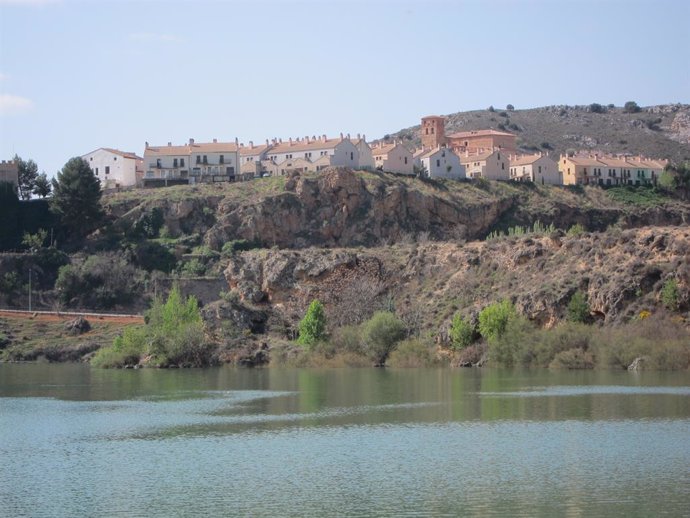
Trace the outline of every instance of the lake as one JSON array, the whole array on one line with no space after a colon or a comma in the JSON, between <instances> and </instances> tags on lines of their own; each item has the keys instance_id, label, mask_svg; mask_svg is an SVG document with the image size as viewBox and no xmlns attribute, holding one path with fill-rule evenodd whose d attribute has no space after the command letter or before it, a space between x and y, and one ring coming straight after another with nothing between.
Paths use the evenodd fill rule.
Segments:
<instances>
[{"instance_id":1,"label":"lake","mask_svg":"<svg viewBox=\"0 0 690 518\"><path fill-rule=\"evenodd\" d=\"M82 365L0 364L0 516L74 517L109 516L293 516L297 517L354 516L688 516L690 512L690 373L642 373L586 371L567 372L484 369L310 369L98 370Z\"/></svg>"}]
</instances>

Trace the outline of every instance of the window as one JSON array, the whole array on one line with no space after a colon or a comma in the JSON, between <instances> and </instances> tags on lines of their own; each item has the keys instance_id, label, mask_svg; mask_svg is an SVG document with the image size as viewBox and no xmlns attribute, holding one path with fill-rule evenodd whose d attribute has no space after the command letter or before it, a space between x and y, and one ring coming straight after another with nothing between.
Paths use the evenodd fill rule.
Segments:
<instances>
[{"instance_id":1,"label":"window","mask_svg":"<svg viewBox=\"0 0 690 518\"><path fill-rule=\"evenodd\" d=\"M436 162L436 167L440 167L440 159L437 159Z\"/></svg>"},{"instance_id":2,"label":"window","mask_svg":"<svg viewBox=\"0 0 690 518\"><path fill-rule=\"evenodd\" d=\"M501 163L501 169L504 170L505 168L505 163Z\"/></svg>"},{"instance_id":3,"label":"window","mask_svg":"<svg viewBox=\"0 0 690 518\"><path fill-rule=\"evenodd\" d=\"M105 166L105 173L107 176L110 172L110 168L109 166Z\"/></svg>"},{"instance_id":4,"label":"window","mask_svg":"<svg viewBox=\"0 0 690 518\"><path fill-rule=\"evenodd\" d=\"M408 158L406 157L404 157L404 163L407 164L408 162Z\"/></svg>"},{"instance_id":5,"label":"window","mask_svg":"<svg viewBox=\"0 0 690 518\"><path fill-rule=\"evenodd\" d=\"M538 166L538 173L541 174L542 172L542 166Z\"/></svg>"},{"instance_id":6,"label":"window","mask_svg":"<svg viewBox=\"0 0 690 518\"><path fill-rule=\"evenodd\" d=\"M224 164L224 155L220 155L219 158L219 162L220 164Z\"/></svg>"},{"instance_id":7,"label":"window","mask_svg":"<svg viewBox=\"0 0 690 518\"><path fill-rule=\"evenodd\" d=\"M162 164L161 163L161 159L157 159L156 162L156 168L159 168L160 169Z\"/></svg>"},{"instance_id":8,"label":"window","mask_svg":"<svg viewBox=\"0 0 690 518\"><path fill-rule=\"evenodd\" d=\"M196 164L200 164L201 162L201 157L202 156L198 155L196 157Z\"/></svg>"},{"instance_id":9,"label":"window","mask_svg":"<svg viewBox=\"0 0 690 518\"><path fill-rule=\"evenodd\" d=\"M93 157L90 157L90 161L93 161Z\"/></svg>"},{"instance_id":10,"label":"window","mask_svg":"<svg viewBox=\"0 0 690 518\"><path fill-rule=\"evenodd\" d=\"M96 174L97 176L99 173L99 169L97 166L95 170Z\"/></svg>"},{"instance_id":11,"label":"window","mask_svg":"<svg viewBox=\"0 0 690 518\"><path fill-rule=\"evenodd\" d=\"M178 159L176 158L174 159L173 160L173 167L176 168L178 167Z\"/></svg>"},{"instance_id":12,"label":"window","mask_svg":"<svg viewBox=\"0 0 690 518\"><path fill-rule=\"evenodd\" d=\"M207 164L208 163L207 156L208 155L203 155L203 164Z\"/></svg>"},{"instance_id":13,"label":"window","mask_svg":"<svg viewBox=\"0 0 690 518\"><path fill-rule=\"evenodd\" d=\"M432 136L434 133L434 129L432 126L431 131Z\"/></svg>"},{"instance_id":14,"label":"window","mask_svg":"<svg viewBox=\"0 0 690 518\"><path fill-rule=\"evenodd\" d=\"M185 166L185 162L184 158L181 158L180 161L180 167L184 167Z\"/></svg>"},{"instance_id":15,"label":"window","mask_svg":"<svg viewBox=\"0 0 690 518\"><path fill-rule=\"evenodd\" d=\"M113 160L116 161L117 159L117 157L113 157Z\"/></svg>"},{"instance_id":16,"label":"window","mask_svg":"<svg viewBox=\"0 0 690 518\"><path fill-rule=\"evenodd\" d=\"M428 135L429 133L429 128L426 128L425 130L425 134Z\"/></svg>"},{"instance_id":17,"label":"window","mask_svg":"<svg viewBox=\"0 0 690 518\"><path fill-rule=\"evenodd\" d=\"M354 154L352 151L350 154L350 160L353 160L354 158Z\"/></svg>"}]
</instances>

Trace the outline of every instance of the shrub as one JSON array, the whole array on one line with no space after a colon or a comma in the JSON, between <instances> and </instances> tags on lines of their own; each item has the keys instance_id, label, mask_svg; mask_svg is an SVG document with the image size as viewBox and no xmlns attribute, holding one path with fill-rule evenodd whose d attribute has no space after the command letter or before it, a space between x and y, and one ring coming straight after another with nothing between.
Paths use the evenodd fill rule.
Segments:
<instances>
[{"instance_id":1,"label":"shrub","mask_svg":"<svg viewBox=\"0 0 690 518\"><path fill-rule=\"evenodd\" d=\"M90 363L95 367L102 368L120 368L126 366L138 364L142 355L145 353L147 344L147 335L145 327L135 326L125 328L121 336L116 337L111 347L100 348L94 356Z\"/></svg>"},{"instance_id":2,"label":"shrub","mask_svg":"<svg viewBox=\"0 0 690 518\"><path fill-rule=\"evenodd\" d=\"M672 311L677 311L679 308L679 294L680 296L678 285L675 279L667 279L663 285L660 294L662 303L666 308Z\"/></svg>"},{"instance_id":3,"label":"shrub","mask_svg":"<svg viewBox=\"0 0 690 518\"><path fill-rule=\"evenodd\" d=\"M255 242L242 239L234 240L225 243L221 250L221 255L224 257L229 257L240 251L246 251L254 249L260 246Z\"/></svg>"},{"instance_id":4,"label":"shrub","mask_svg":"<svg viewBox=\"0 0 690 518\"><path fill-rule=\"evenodd\" d=\"M378 366L382 366L385 362L388 356L395 346L405 335L405 326L403 322L396 317L393 313L384 311L378 311L362 326L362 341L365 354Z\"/></svg>"},{"instance_id":5,"label":"shrub","mask_svg":"<svg viewBox=\"0 0 690 518\"><path fill-rule=\"evenodd\" d=\"M82 264L70 264L60 267L55 285L61 301L66 304L91 309L109 309L119 305L126 305L139 298L142 292L142 272L132 265L128 261L123 255L115 253L89 256Z\"/></svg>"},{"instance_id":6,"label":"shrub","mask_svg":"<svg viewBox=\"0 0 690 518\"><path fill-rule=\"evenodd\" d=\"M299 324L299 332L298 343L309 348L311 348L318 342L326 339L326 318L324 308L320 301L315 299L311 302L305 315Z\"/></svg>"},{"instance_id":7,"label":"shrub","mask_svg":"<svg viewBox=\"0 0 690 518\"><path fill-rule=\"evenodd\" d=\"M134 250L134 259L138 266L150 272L156 270L169 273L175 268L177 261L175 255L165 246L159 243L152 241L143 241L135 245Z\"/></svg>"},{"instance_id":8,"label":"shrub","mask_svg":"<svg viewBox=\"0 0 690 518\"><path fill-rule=\"evenodd\" d=\"M636 113L640 111L641 109L637 104L637 103L633 101L629 101L624 104L623 112L628 113Z\"/></svg>"},{"instance_id":9,"label":"shrub","mask_svg":"<svg viewBox=\"0 0 690 518\"><path fill-rule=\"evenodd\" d=\"M456 314L453 319L450 331L450 335L452 346L455 350L463 349L471 345L475 339L475 328L470 323L463 319L460 314Z\"/></svg>"},{"instance_id":10,"label":"shrub","mask_svg":"<svg viewBox=\"0 0 690 518\"><path fill-rule=\"evenodd\" d=\"M435 362L434 355L430 347L418 339L413 338L402 341L397 346L394 351L391 352L388 360L388 364L395 367L401 367L406 368L432 366Z\"/></svg>"},{"instance_id":11,"label":"shrub","mask_svg":"<svg viewBox=\"0 0 690 518\"><path fill-rule=\"evenodd\" d=\"M513 111L515 109L513 105L511 104L507 104L506 109L509 111Z\"/></svg>"},{"instance_id":12,"label":"shrub","mask_svg":"<svg viewBox=\"0 0 690 518\"><path fill-rule=\"evenodd\" d=\"M359 326L351 325L347 325L338 328L334 331L331 337L331 342L337 350L358 353L362 351L361 342L361 330Z\"/></svg>"},{"instance_id":13,"label":"shrub","mask_svg":"<svg viewBox=\"0 0 690 518\"><path fill-rule=\"evenodd\" d=\"M570 237L575 237L579 236L585 232L586 231L583 225L577 223L573 225L567 230L566 235Z\"/></svg>"},{"instance_id":14,"label":"shrub","mask_svg":"<svg viewBox=\"0 0 690 518\"><path fill-rule=\"evenodd\" d=\"M489 106L488 111L493 113L494 111L495 113L495 110L493 106L491 106L493 105Z\"/></svg>"},{"instance_id":15,"label":"shrub","mask_svg":"<svg viewBox=\"0 0 690 518\"><path fill-rule=\"evenodd\" d=\"M549 365L549 368L560 369L592 369L594 366L594 360L591 353L580 348L574 348L558 353Z\"/></svg>"},{"instance_id":16,"label":"shrub","mask_svg":"<svg viewBox=\"0 0 690 518\"><path fill-rule=\"evenodd\" d=\"M192 258L192 259L184 263L180 269L181 274L186 277L200 277L206 274L206 265L197 258Z\"/></svg>"},{"instance_id":17,"label":"shrub","mask_svg":"<svg viewBox=\"0 0 690 518\"><path fill-rule=\"evenodd\" d=\"M607 109L603 106L597 103L591 103L589 107L589 111L593 113L605 113Z\"/></svg>"},{"instance_id":18,"label":"shrub","mask_svg":"<svg viewBox=\"0 0 690 518\"><path fill-rule=\"evenodd\" d=\"M513 304L508 299L503 301L489 305L482 310L479 315L479 332L484 338L490 341L494 340L502 336L505 331L507 325L510 318L516 315Z\"/></svg>"},{"instance_id":19,"label":"shrub","mask_svg":"<svg viewBox=\"0 0 690 518\"><path fill-rule=\"evenodd\" d=\"M576 291L572 296L567 307L567 317L568 321L573 322L584 323L588 321L590 317L590 309L585 296L581 291Z\"/></svg>"}]
</instances>

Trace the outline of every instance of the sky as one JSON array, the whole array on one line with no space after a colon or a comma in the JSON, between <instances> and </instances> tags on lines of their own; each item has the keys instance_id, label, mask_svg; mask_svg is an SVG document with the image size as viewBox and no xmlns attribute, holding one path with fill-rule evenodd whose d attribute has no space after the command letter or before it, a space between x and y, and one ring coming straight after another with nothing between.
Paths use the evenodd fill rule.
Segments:
<instances>
[{"instance_id":1,"label":"sky","mask_svg":"<svg viewBox=\"0 0 690 518\"><path fill-rule=\"evenodd\" d=\"M243 142L314 135L365 134L370 140L419 123L421 116L512 105L517 109L557 104L622 104L632 99L642 106L690 101L690 45L687 30L690 20L690 0L301 0L185 0L0 0L0 159L32 158L52 177L68 159L104 146L142 154L146 140L153 145L218 140Z\"/></svg>"}]
</instances>

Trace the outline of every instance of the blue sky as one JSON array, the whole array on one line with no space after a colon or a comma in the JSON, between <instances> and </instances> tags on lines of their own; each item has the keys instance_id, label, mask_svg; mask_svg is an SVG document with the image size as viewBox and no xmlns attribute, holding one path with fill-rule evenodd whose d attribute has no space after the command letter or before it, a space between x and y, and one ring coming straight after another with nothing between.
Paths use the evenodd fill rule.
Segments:
<instances>
[{"instance_id":1,"label":"blue sky","mask_svg":"<svg viewBox=\"0 0 690 518\"><path fill-rule=\"evenodd\" d=\"M683 0L539 0L409 1L375 0L293 1L287 0L229 1L0 0L0 158L9 159L15 154L38 161L39 169L53 175L69 158L105 146L143 153L144 141L159 144L218 139L262 142L265 138L362 132L372 139L417 123L422 116L513 104L517 109L554 104L622 103L633 99L641 105L690 101L690 46L686 29L690 20L690 2Z\"/></svg>"}]
</instances>

